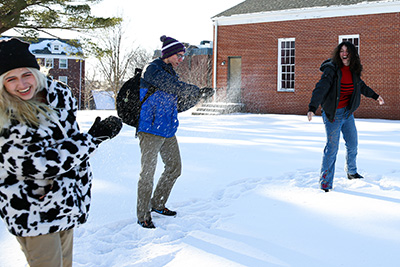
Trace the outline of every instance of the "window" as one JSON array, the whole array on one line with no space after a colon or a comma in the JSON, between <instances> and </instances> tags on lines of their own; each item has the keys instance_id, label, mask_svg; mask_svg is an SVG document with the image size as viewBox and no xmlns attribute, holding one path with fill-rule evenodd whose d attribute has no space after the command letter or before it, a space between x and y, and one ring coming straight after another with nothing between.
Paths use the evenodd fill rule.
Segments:
<instances>
[{"instance_id":1,"label":"window","mask_svg":"<svg viewBox=\"0 0 400 267\"><path fill-rule=\"evenodd\" d=\"M278 91L294 91L295 85L295 38L287 38L283 39L278 39L278 53L279 51L278 60Z\"/></svg>"},{"instance_id":2,"label":"window","mask_svg":"<svg viewBox=\"0 0 400 267\"><path fill-rule=\"evenodd\" d=\"M59 76L59 80L58 78L59 81L65 83L66 85L68 81L68 77L66 76Z\"/></svg>"},{"instance_id":3,"label":"window","mask_svg":"<svg viewBox=\"0 0 400 267\"><path fill-rule=\"evenodd\" d=\"M62 69L67 69L68 67L68 60L66 59L59 59L59 68Z\"/></svg>"},{"instance_id":4,"label":"window","mask_svg":"<svg viewBox=\"0 0 400 267\"><path fill-rule=\"evenodd\" d=\"M60 52L60 45L56 44L54 44L53 47L53 52L56 53Z\"/></svg>"},{"instance_id":5,"label":"window","mask_svg":"<svg viewBox=\"0 0 400 267\"><path fill-rule=\"evenodd\" d=\"M53 68L53 59L51 58L46 58L44 59L45 61L45 65L43 65L47 68Z\"/></svg>"},{"instance_id":6,"label":"window","mask_svg":"<svg viewBox=\"0 0 400 267\"><path fill-rule=\"evenodd\" d=\"M356 35L345 35L339 36L339 43L344 42L342 41L347 41L353 44L356 48L358 52L359 53L360 53L359 44L359 36L358 34Z\"/></svg>"}]
</instances>

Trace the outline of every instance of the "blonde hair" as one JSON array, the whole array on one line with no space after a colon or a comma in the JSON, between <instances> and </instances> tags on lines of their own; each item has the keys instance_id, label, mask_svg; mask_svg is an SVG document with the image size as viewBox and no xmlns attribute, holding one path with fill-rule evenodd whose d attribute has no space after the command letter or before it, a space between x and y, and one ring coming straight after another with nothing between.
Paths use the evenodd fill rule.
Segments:
<instances>
[{"instance_id":1,"label":"blonde hair","mask_svg":"<svg viewBox=\"0 0 400 267\"><path fill-rule=\"evenodd\" d=\"M37 84L35 95L32 99L28 100L23 100L16 96L12 95L8 93L4 86L4 79L8 72L5 73L0 76L0 129L2 129L6 123L7 123L12 119L16 120L23 124L27 124L32 125L37 127L40 124L40 120L37 115L42 113L46 118L50 118L52 111L51 107L49 105L39 102L35 97L38 92L42 90L47 89L47 77L41 72L35 68L26 67L33 75L36 80Z\"/></svg>"}]
</instances>

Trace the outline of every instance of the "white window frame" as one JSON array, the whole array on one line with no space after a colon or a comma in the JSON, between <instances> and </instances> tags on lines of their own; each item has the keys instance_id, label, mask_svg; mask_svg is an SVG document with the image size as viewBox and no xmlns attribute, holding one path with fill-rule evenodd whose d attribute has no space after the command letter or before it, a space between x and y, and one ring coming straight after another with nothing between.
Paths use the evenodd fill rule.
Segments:
<instances>
[{"instance_id":1,"label":"white window frame","mask_svg":"<svg viewBox=\"0 0 400 267\"><path fill-rule=\"evenodd\" d=\"M68 59L66 58L60 58L59 61L59 69L68 69ZM62 61L66 62L64 63L66 64L62 64Z\"/></svg>"},{"instance_id":2,"label":"white window frame","mask_svg":"<svg viewBox=\"0 0 400 267\"><path fill-rule=\"evenodd\" d=\"M44 67L47 68L53 68L54 64L53 58L44 58Z\"/></svg>"},{"instance_id":3,"label":"white window frame","mask_svg":"<svg viewBox=\"0 0 400 267\"><path fill-rule=\"evenodd\" d=\"M282 42L293 42L295 43L295 38L282 38L278 39L278 72L277 87L277 91L286 92L294 92L295 90L295 44L293 48L291 46L289 49L283 48L286 50L285 55L281 54L283 53L282 48ZM289 79L293 81L293 86L288 87L284 86L282 86L283 79L283 75L290 75ZM283 55L284 57L289 56L290 62L282 62ZM290 50L294 50L294 52L293 56ZM293 79L291 79L292 74L293 75ZM282 69L284 68L285 70Z\"/></svg>"},{"instance_id":4,"label":"white window frame","mask_svg":"<svg viewBox=\"0 0 400 267\"><path fill-rule=\"evenodd\" d=\"M53 47L52 52L55 53L60 53L61 47L59 44L53 44Z\"/></svg>"},{"instance_id":5,"label":"white window frame","mask_svg":"<svg viewBox=\"0 0 400 267\"><path fill-rule=\"evenodd\" d=\"M360 54L360 38L359 34L354 34L352 35L340 35L339 38L339 43L343 42L345 39L345 41L349 41L355 45L355 47L356 47L359 54ZM358 44L354 44L354 40L355 39L357 39L358 40Z\"/></svg>"},{"instance_id":6,"label":"white window frame","mask_svg":"<svg viewBox=\"0 0 400 267\"><path fill-rule=\"evenodd\" d=\"M59 81L65 83L67 86L68 82L68 77L66 76L59 76L58 79Z\"/></svg>"}]
</instances>

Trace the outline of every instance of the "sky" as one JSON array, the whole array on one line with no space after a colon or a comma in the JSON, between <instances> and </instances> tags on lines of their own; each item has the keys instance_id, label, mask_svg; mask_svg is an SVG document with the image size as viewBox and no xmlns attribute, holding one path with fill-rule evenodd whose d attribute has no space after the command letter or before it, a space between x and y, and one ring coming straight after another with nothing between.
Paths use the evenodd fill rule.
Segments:
<instances>
[{"instance_id":1,"label":"sky","mask_svg":"<svg viewBox=\"0 0 400 267\"><path fill-rule=\"evenodd\" d=\"M124 43L132 43L132 47L142 47L152 54L154 50L160 49L162 45L160 38L163 35L169 36L181 42L197 45L204 40L213 41L213 24L212 17L240 3L244 2L244 0L226 0L222 1L208 0L204 0L196 2L180 0L172 0L168 1L158 0L104 0L99 3L92 6L92 15L107 17L114 16L122 17L124 21L123 28L125 32L123 39ZM76 32L64 31L55 33L62 38L80 38ZM93 58L87 58L88 69L91 69L93 65L97 64ZM19 36L15 31L11 30L4 33L4 35ZM48 37L52 38L54 37L42 34L39 37Z\"/></svg>"},{"instance_id":2,"label":"sky","mask_svg":"<svg viewBox=\"0 0 400 267\"><path fill-rule=\"evenodd\" d=\"M127 41L134 42L135 46L141 46L151 52L161 48L160 36L164 35L169 36L183 42L195 45L204 40L212 41L213 37L213 26L212 17L238 4L244 2L244 0L226 0L222 1L210 0L204 0L196 2L181 0L172 0L168 1L158 0L103 0L99 3L91 6L93 15L106 17L115 16L122 17L124 21L125 37ZM64 31L61 35L62 38L80 38L75 32ZM5 35L19 35L12 30L3 33ZM49 37L42 34L41 37Z\"/></svg>"},{"instance_id":3,"label":"sky","mask_svg":"<svg viewBox=\"0 0 400 267\"><path fill-rule=\"evenodd\" d=\"M104 16L122 16L128 25L126 29L127 38L149 50L159 49L161 46L160 36L164 35L172 37L179 41L197 45L203 40L208 40L212 41L213 35L213 23L211 18L216 15L244 1L245 0L226 0L222 1L210 0L205 0L194 2L190 1L178 0L165 1L161 0L144 1L142 0L103 0L101 3L92 7L93 14Z\"/></svg>"}]
</instances>

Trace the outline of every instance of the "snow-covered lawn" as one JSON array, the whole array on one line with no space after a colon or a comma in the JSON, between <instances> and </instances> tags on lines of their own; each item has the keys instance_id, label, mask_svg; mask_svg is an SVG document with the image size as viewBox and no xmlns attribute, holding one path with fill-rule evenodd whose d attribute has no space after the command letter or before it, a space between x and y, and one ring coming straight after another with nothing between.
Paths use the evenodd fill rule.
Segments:
<instances>
[{"instance_id":1,"label":"snow-covered lawn","mask_svg":"<svg viewBox=\"0 0 400 267\"><path fill-rule=\"evenodd\" d=\"M342 141L337 161L333 192L326 193L319 190L318 179L325 138L324 128L321 117L315 117L312 122L308 122L306 116L240 114L217 116L192 116L188 112L180 115L180 127L177 134L183 162L183 171L174 188L167 204L170 209L177 210L177 218L169 218L154 214L153 219L157 229L151 230L140 228L136 222L136 211L137 181L140 163L138 139L134 138L134 129L125 125L119 136L103 144L91 160L94 176L92 206L89 222L82 227L75 230L74 267L142 266L151 267L171 266L175 267L274 266L329 267L346 266L353 267L400 266L400 123L396 121L364 119L356 119L359 135L358 169L365 179L356 181L347 180L344 170L344 145ZM26 262L16 240L1 223L0 228L0 267L25 267ZM106 117L116 111L80 111L78 118L82 130L87 132L96 115ZM162 171L162 163L160 159L156 179Z\"/></svg>"}]
</instances>

